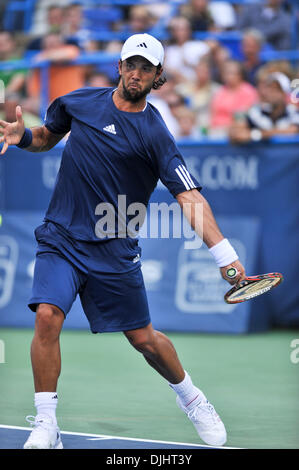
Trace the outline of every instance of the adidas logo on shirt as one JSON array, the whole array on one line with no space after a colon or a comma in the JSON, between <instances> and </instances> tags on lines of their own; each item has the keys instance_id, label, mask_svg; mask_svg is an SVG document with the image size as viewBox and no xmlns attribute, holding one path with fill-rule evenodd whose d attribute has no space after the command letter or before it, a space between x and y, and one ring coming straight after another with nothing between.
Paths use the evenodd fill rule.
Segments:
<instances>
[{"instance_id":1,"label":"adidas logo on shirt","mask_svg":"<svg viewBox=\"0 0 299 470\"><path fill-rule=\"evenodd\" d=\"M106 126L103 128L103 130L116 135L116 132L115 125L113 124Z\"/></svg>"}]
</instances>

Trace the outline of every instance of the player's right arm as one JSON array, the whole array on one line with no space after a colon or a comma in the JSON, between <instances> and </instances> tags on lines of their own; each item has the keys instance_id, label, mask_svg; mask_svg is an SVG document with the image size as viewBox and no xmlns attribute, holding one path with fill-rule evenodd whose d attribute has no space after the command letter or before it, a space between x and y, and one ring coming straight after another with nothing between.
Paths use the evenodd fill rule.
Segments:
<instances>
[{"instance_id":1,"label":"player's right arm","mask_svg":"<svg viewBox=\"0 0 299 470\"><path fill-rule=\"evenodd\" d=\"M199 235L210 250L211 254L215 257L215 260L220 269L222 277L232 285L246 278L245 269L238 259L238 257L220 230L209 203L201 193L196 189L192 189L187 191L177 194L176 198L183 211L184 214L194 231ZM234 267L237 271L237 277L232 280L226 274L227 270ZM221 259L222 263L218 263Z\"/></svg>"},{"instance_id":2,"label":"player's right arm","mask_svg":"<svg viewBox=\"0 0 299 470\"><path fill-rule=\"evenodd\" d=\"M25 125L23 120L21 106L16 106L16 121L12 123L7 122L3 120L0 120L0 141L3 145L0 155L3 155L6 151L9 145L18 145L23 137L25 130ZM49 150L55 146L64 136L66 134L54 134L48 130L45 126L31 127L32 136L32 140L30 145L26 147L26 150L32 152L41 152Z\"/></svg>"}]
</instances>

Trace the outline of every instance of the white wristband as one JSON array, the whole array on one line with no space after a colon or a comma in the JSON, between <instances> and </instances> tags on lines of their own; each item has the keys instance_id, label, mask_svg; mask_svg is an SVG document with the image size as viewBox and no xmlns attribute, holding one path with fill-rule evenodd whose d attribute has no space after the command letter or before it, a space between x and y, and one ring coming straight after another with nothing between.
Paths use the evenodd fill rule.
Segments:
<instances>
[{"instance_id":1,"label":"white wristband","mask_svg":"<svg viewBox=\"0 0 299 470\"><path fill-rule=\"evenodd\" d=\"M228 240L225 238L220 242L209 249L209 251L213 256L218 267L222 267L226 266L230 264L238 259L238 256L234 249Z\"/></svg>"}]
</instances>

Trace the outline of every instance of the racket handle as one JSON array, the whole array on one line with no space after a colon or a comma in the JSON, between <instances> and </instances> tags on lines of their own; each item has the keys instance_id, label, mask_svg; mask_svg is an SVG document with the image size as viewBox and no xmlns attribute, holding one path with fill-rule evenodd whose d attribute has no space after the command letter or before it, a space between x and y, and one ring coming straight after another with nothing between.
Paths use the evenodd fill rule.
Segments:
<instances>
[{"instance_id":1,"label":"racket handle","mask_svg":"<svg viewBox=\"0 0 299 470\"><path fill-rule=\"evenodd\" d=\"M236 268L232 267L226 270L226 276L230 279L234 279L238 274L238 272Z\"/></svg>"}]
</instances>

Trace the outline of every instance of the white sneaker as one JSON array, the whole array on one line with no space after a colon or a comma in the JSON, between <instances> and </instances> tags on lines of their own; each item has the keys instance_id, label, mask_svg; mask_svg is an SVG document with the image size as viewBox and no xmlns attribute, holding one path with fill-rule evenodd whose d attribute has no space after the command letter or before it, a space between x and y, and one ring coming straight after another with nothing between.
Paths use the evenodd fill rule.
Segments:
<instances>
[{"instance_id":1,"label":"white sneaker","mask_svg":"<svg viewBox=\"0 0 299 470\"><path fill-rule=\"evenodd\" d=\"M200 392L199 397L194 401L194 405L190 410L183 406L178 396L176 399L177 404L186 414L195 427L200 438L209 445L218 446L224 445L227 439L226 431L224 425L219 416L216 412L212 404L206 399L205 395Z\"/></svg>"},{"instance_id":2,"label":"white sneaker","mask_svg":"<svg viewBox=\"0 0 299 470\"><path fill-rule=\"evenodd\" d=\"M49 416L40 414L35 417L33 416L27 416L26 419L30 424L33 428L32 432L24 445L24 449L63 449L62 442L60 436L60 431L56 424L54 424L52 418Z\"/></svg>"}]
</instances>

